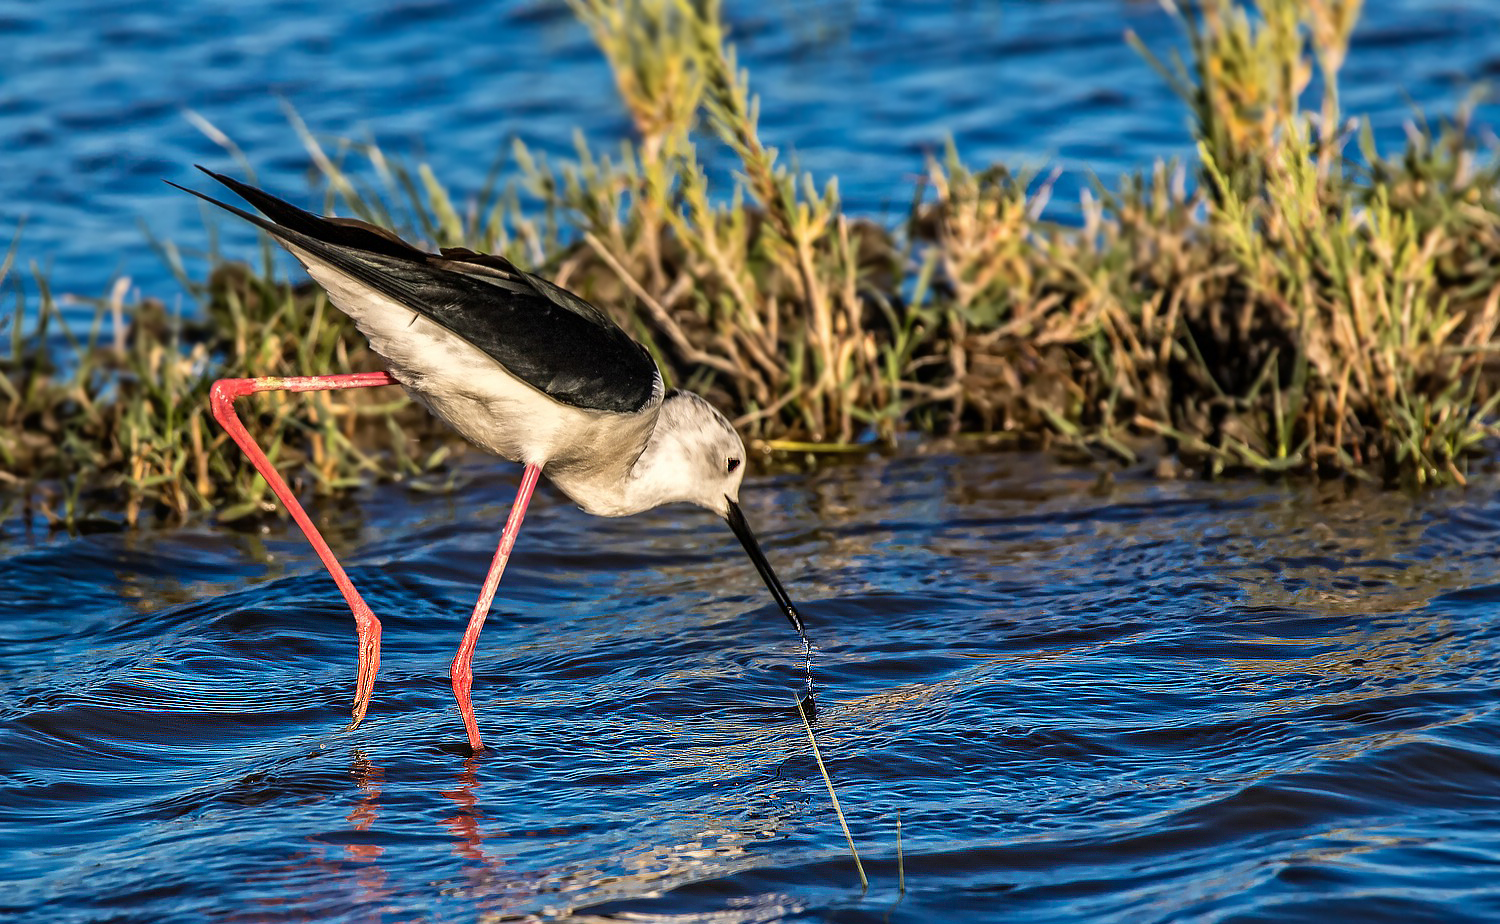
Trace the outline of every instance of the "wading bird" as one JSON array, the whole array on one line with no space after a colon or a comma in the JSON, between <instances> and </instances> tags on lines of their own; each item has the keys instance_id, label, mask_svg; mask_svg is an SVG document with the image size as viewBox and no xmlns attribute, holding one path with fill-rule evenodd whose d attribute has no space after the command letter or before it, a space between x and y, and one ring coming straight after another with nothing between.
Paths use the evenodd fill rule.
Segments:
<instances>
[{"instance_id":1,"label":"wading bird","mask_svg":"<svg viewBox=\"0 0 1500 924\"><path fill-rule=\"evenodd\" d=\"M352 729L367 712L378 667L381 626L305 512L236 415L232 404L239 396L266 391L321 391L397 384L474 445L524 466L521 484L450 672L453 688L473 750L483 748L470 698L473 652L540 474L590 514L621 517L677 501L706 507L726 520L809 652L804 623L768 562L737 503L746 448L731 424L703 398L688 391L664 391L660 373L647 351L593 305L550 282L521 270L502 257L452 247L435 254L412 247L387 230L357 220L317 216L249 185L198 167L263 213L264 218L186 187L174 185L264 229L291 253L385 359L389 371L310 376L218 380L211 389L211 409L306 535L353 611L360 646Z\"/></svg>"}]
</instances>

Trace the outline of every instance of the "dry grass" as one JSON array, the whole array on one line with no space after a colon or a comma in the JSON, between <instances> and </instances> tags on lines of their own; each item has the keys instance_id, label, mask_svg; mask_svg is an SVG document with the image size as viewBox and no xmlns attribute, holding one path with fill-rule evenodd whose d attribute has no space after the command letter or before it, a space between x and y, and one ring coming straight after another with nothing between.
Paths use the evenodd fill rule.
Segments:
<instances>
[{"instance_id":1,"label":"dry grass","mask_svg":"<svg viewBox=\"0 0 1500 924\"><path fill-rule=\"evenodd\" d=\"M198 287L208 307L208 319L194 323L169 315L160 303L147 300L125 309L129 280L120 280L109 298L99 303L88 337L80 339L67 329L43 279L37 276L40 310L36 327L26 334L13 325L9 353L0 363L0 479L29 489L11 494L58 526L86 527L97 514L110 514L96 526L119 521L132 526L145 517L174 521L201 510L217 509L223 519L237 519L273 510L265 486L211 418L205 401L212 380L226 375L290 375L299 371L378 362L321 293L268 284L238 265L225 264ZM367 477L416 475L432 471L449 451L439 440L397 438L398 410L401 427L421 436L436 435L436 425L386 389L325 402L320 394L294 401L279 393L258 398L246 418L271 458L303 487L327 492L349 487ZM52 324L66 331L69 366L58 366L45 348ZM99 334L106 314L121 320L112 341L102 343Z\"/></svg>"},{"instance_id":2,"label":"dry grass","mask_svg":"<svg viewBox=\"0 0 1500 924\"><path fill-rule=\"evenodd\" d=\"M575 160L555 164L516 144L517 181L461 195L445 187L426 163L410 169L371 146L341 143L329 152L291 115L327 185L326 206L399 227L432 243L495 250L544 271L607 309L654 352L671 383L706 392L761 446L836 449L891 441L904 432L1014 434L1019 440L1133 461L1153 441L1196 472L1312 473L1414 483L1463 482L1468 461L1494 432L1496 331L1500 321L1500 160L1478 147L1463 110L1449 125L1414 128L1403 151L1377 152L1363 123L1340 110L1337 80L1361 6L1357 0L1207 0L1179 15L1192 52L1186 61L1146 59L1181 96L1197 123L1199 157L1193 166L1165 163L1084 196L1081 228L1042 221L1050 178L966 165L953 148L931 162L905 227L888 230L843 213L835 181L817 182L766 145L757 128L757 103L714 4L669 0L570 0L611 66L635 136L608 154L579 143ZM45 349L47 326L61 319L38 277L39 331L12 330L9 356L0 359L0 480L32 485L49 515L66 522L90 504L122 506L130 523L149 510L174 518L212 507L240 516L264 507L263 487L207 421L201 401L210 379L225 375L290 375L379 366L341 316L314 293L270 282L269 260L262 272L221 264L200 292L206 324L171 318L150 300L127 308L121 286L98 309L131 316L127 334L105 345L92 333L71 347L78 362L59 371ZM417 445L401 437L389 412L422 420L401 398L359 392L261 399L260 430L276 461L316 491L436 470L448 445L430 425ZM708 131L740 160L733 188L713 188L696 152ZM377 186L362 189L344 168L351 156L373 164ZM1313 110L1302 108L1315 76L1323 90Z\"/></svg>"}]
</instances>

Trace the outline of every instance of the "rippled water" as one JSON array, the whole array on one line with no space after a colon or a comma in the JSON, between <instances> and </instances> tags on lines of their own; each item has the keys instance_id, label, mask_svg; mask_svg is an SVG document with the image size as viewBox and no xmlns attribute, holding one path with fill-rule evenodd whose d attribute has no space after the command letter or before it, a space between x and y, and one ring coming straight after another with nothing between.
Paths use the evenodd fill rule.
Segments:
<instances>
[{"instance_id":1,"label":"rippled water","mask_svg":"<svg viewBox=\"0 0 1500 924\"><path fill-rule=\"evenodd\" d=\"M202 209L160 181L199 182L193 163L237 170L229 156L188 123L187 108L218 125L248 153L263 183L292 197L305 193L309 161L283 110L289 103L319 135L377 139L391 151L419 151L457 191L474 191L515 136L544 152L570 157L578 127L598 145L611 145L629 129L611 79L589 37L559 1L388 0L342 5L303 0L152 5L129 0L0 0L0 151L0 239L24 215L23 257L51 266L58 291L100 296L116 273L130 275L146 294L171 300L178 291L141 229L194 253L205 240ZM761 97L765 138L823 177L837 176L850 211L894 222L905 212L926 156L954 136L969 162L1062 167L1053 206L1066 219L1091 170L1107 180L1164 156L1191 154L1187 112L1122 37L1131 28L1161 54L1179 41L1179 29L1154 0L981 0L943 4L922 0L725 0L734 37ZM1500 5L1490 0L1381 0L1367 3L1343 77L1343 102L1350 114L1367 114L1382 146L1397 148L1416 105L1433 118L1452 112L1469 89L1500 74ZM215 218L235 255L254 254L249 228ZM719 178L727 183L733 160L705 147ZM1480 107L1482 125L1500 123L1500 106Z\"/></svg>"},{"instance_id":2,"label":"rippled water","mask_svg":"<svg viewBox=\"0 0 1500 924\"><path fill-rule=\"evenodd\" d=\"M469 758L445 673L514 490L514 471L470 460L458 496L369 490L319 511L327 535L385 624L385 660L369 720L345 733L355 663L351 618L303 539L278 524L255 536L211 527L60 537L21 517L0 523L0 915L20 920L453 920L570 915L581 920L1500 920L1500 736L1496 718L1500 479L1416 498L1332 487L1118 481L1025 456L911 456L750 482L745 507L815 630L821 709L816 727L872 880L862 895L794 707L801 649L723 524L692 510L662 510L621 522L586 518L544 487L533 507L476 660L475 701L491 752ZM49 264L56 289L96 296L120 272L161 298L176 291L140 228L189 248L207 239L197 205L158 180L191 180L190 162L230 163L182 114L193 108L247 149L265 183L296 197L307 163L280 100L328 135L373 135L393 150L421 150L445 180L474 189L511 136L566 154L575 125L601 144L628 130L606 72L583 31L557 3L390 2L339 7L297 0L162 7L114 0L0 1L0 231L28 216L21 258ZM729 16L763 101L765 135L824 176L836 174L852 211L899 215L926 153L953 133L971 161L1060 162L1059 203L1093 170L1107 178L1189 147L1185 112L1120 38L1127 26L1163 50L1177 33L1156 3L1115 0L933 4L913 0L730 1ZM1447 113L1472 83L1500 72L1500 6L1485 0L1369 2L1344 81L1344 103L1394 146L1412 109ZM246 230L226 224L222 246L236 257L254 253ZM897 817L908 893L898 895Z\"/></svg>"},{"instance_id":3,"label":"rippled water","mask_svg":"<svg viewBox=\"0 0 1500 924\"><path fill-rule=\"evenodd\" d=\"M909 457L748 482L745 506L815 630L821 711L816 727L872 883L862 895L794 707L801 649L722 523L685 507L618 521L588 518L546 488L534 505L476 658L475 704L491 751L470 759L445 673L513 492L514 475L470 463L468 486L452 501L385 488L321 510L320 519L386 627L385 660L369 720L345 733L355 660L351 619L335 589L297 533L238 534L207 530L26 539L12 522L0 561L0 705L0 906L26 920L466 920L483 913L621 920L1474 920L1500 916L1500 622L1500 481L1417 498L1323 486L1116 482L1021 455ZM895 823L900 816L907 894L898 898Z\"/></svg>"}]
</instances>

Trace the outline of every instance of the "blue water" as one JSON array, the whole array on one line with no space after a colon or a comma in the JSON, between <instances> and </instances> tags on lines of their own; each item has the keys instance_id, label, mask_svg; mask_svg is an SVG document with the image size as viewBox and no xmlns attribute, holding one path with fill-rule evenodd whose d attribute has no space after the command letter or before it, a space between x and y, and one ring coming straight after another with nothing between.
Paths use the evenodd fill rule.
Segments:
<instances>
[{"instance_id":1,"label":"blue water","mask_svg":"<svg viewBox=\"0 0 1500 924\"><path fill-rule=\"evenodd\" d=\"M351 620L332 584L295 531L248 535L201 527L161 533L25 539L13 524L0 543L0 646L0 906L24 920L473 920L481 913L600 920L1452 921L1500 919L1500 480L1418 498L1321 486L1173 483L1127 477L1113 486L1028 456L938 456L895 459L747 482L745 507L813 627L821 698L817 731L872 884L863 896L795 710L801 649L726 529L709 515L669 508L620 522L589 518L546 489L534 504L476 658L475 706L491 751L470 759L445 673L514 487L514 476L471 461L461 502L379 488L317 514L385 626L385 662L369 719L345 733L355 660ZM907 895L898 897L895 824L900 816Z\"/></svg>"},{"instance_id":2,"label":"blue water","mask_svg":"<svg viewBox=\"0 0 1500 924\"><path fill-rule=\"evenodd\" d=\"M914 454L747 480L745 509L813 627L821 704L816 729L872 884L863 894L794 707L802 651L726 528L704 513L672 508L617 522L585 517L544 485L531 511L476 659L475 702L490 751L470 758L445 674L516 485L513 468L470 456L448 497L381 486L317 507L318 522L385 624L385 659L369 719L346 733L354 668L352 620L303 538L279 522L244 533L201 520L181 529L66 536L0 499L0 916L22 921L571 920L1500 921L1500 475L1417 497L1326 485L1166 482L1125 474L1114 483L1031 456ZM307 158L281 107L284 99L321 136L374 136L391 150L421 152L452 185L475 189L511 137L565 155L575 126L602 145L627 131L607 73L582 30L557 3L194 4L163 12L142 3L0 2L0 234L27 216L21 256L49 267L56 290L96 297L118 273L172 304L178 291L142 229L191 251L210 240L197 205L159 180L200 183L188 165L233 166L182 114L191 108L226 131L255 161L261 181L295 198L307 189ZM1190 148L1185 112L1119 37L1128 26L1165 51L1176 31L1155 3L1085 0L999 4L772 0L728 5L771 140L841 186L851 211L880 218L902 213L925 154L952 132L971 162L1060 163L1059 210L1093 171L1108 178ZM1399 145L1413 102L1439 115L1500 66L1500 5L1481 0L1370 2L1344 82L1348 110L1368 113L1383 145ZM223 250L252 258L253 238L216 218ZM1481 106L1479 134L1491 138L1497 108ZM907 894L898 894L897 818Z\"/></svg>"},{"instance_id":3,"label":"blue water","mask_svg":"<svg viewBox=\"0 0 1500 924\"><path fill-rule=\"evenodd\" d=\"M142 229L191 253L207 246L203 210L160 180L198 183L192 163L237 170L234 159L190 124L183 111L197 112L229 135L251 158L263 183L290 196L307 195L310 162L285 113L288 105L325 141L374 138L392 152L420 153L454 189L475 191L516 136L543 152L569 157L578 127L597 145L611 145L630 130L607 70L587 34L558 0L500 3L417 0L337 5L296 0L235 4L144 4L130 0L0 0L0 152L0 236L24 216L23 257L49 267L58 290L96 298L118 273L132 277L142 293L173 303L179 292ZM895 223L907 208L926 155L954 136L968 162L1061 167L1053 210L1066 219L1091 171L1108 181L1163 156L1192 154L1187 111L1121 37L1131 28L1162 55L1179 43L1179 29L1151 0L1047 0L935 3L925 0L729 0L731 27L762 103L764 136L822 178L837 176L850 211ZM1367 114L1383 148L1397 150L1417 105L1433 119L1451 112L1473 86L1500 73L1500 5L1488 0L1378 0L1367 7L1343 78L1344 104L1350 114ZM254 255L248 230L217 215L213 221L241 258ZM1500 122L1500 106L1479 111L1486 127ZM734 163L707 149L725 180Z\"/></svg>"}]
</instances>

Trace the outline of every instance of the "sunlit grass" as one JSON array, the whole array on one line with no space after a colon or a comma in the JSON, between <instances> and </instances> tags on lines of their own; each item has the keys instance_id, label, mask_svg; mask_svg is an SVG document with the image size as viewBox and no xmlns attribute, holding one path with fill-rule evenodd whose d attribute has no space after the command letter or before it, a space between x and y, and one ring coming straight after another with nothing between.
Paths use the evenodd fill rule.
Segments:
<instances>
[{"instance_id":1,"label":"sunlit grass","mask_svg":"<svg viewBox=\"0 0 1500 924\"><path fill-rule=\"evenodd\" d=\"M767 452L845 452L893 442L904 433L1014 435L1022 445L1060 446L1133 465L1154 441L1191 471L1331 475L1416 484L1463 482L1468 462L1494 434L1496 333L1500 318L1500 159L1477 144L1466 110L1436 128L1417 117L1402 151L1377 151L1366 122L1342 112L1337 84L1361 5L1355 0L1209 0L1179 14L1191 55L1165 62L1128 37L1189 107L1199 149L1194 164L1161 162L1082 197L1080 226L1060 226L1042 218L1055 176L968 165L953 146L929 163L903 226L889 229L844 213L835 179L808 176L761 137L757 102L716 5L675 0L571 0L610 66L634 136L607 151L578 140L572 159L546 159L519 141L479 191L453 189L427 163L402 163L373 144L323 140L288 113L325 185L321 207L391 226L430 244L491 250L546 273L603 307L653 352L670 384L703 391ZM202 401L212 378L380 368L359 335L315 290L274 281L269 249L254 268L217 262L208 280L191 279L174 244L157 245L201 304L184 319L117 286L86 336L68 330L69 360L48 355L49 336L64 325L43 276L31 274L34 324L11 323L0 367L0 486L32 492L46 516L64 524L101 509L178 519L209 508L237 517L267 508L263 485L208 421ZM373 477L415 477L442 466L449 438L401 398L365 392L263 397L250 410L274 461L308 491L335 491ZM715 186L697 151L718 144L739 161L730 187ZM196 115L193 121L249 170L249 162L223 133ZM0 270L20 293L13 244ZM97 336L108 316L122 319L109 343Z\"/></svg>"}]
</instances>

